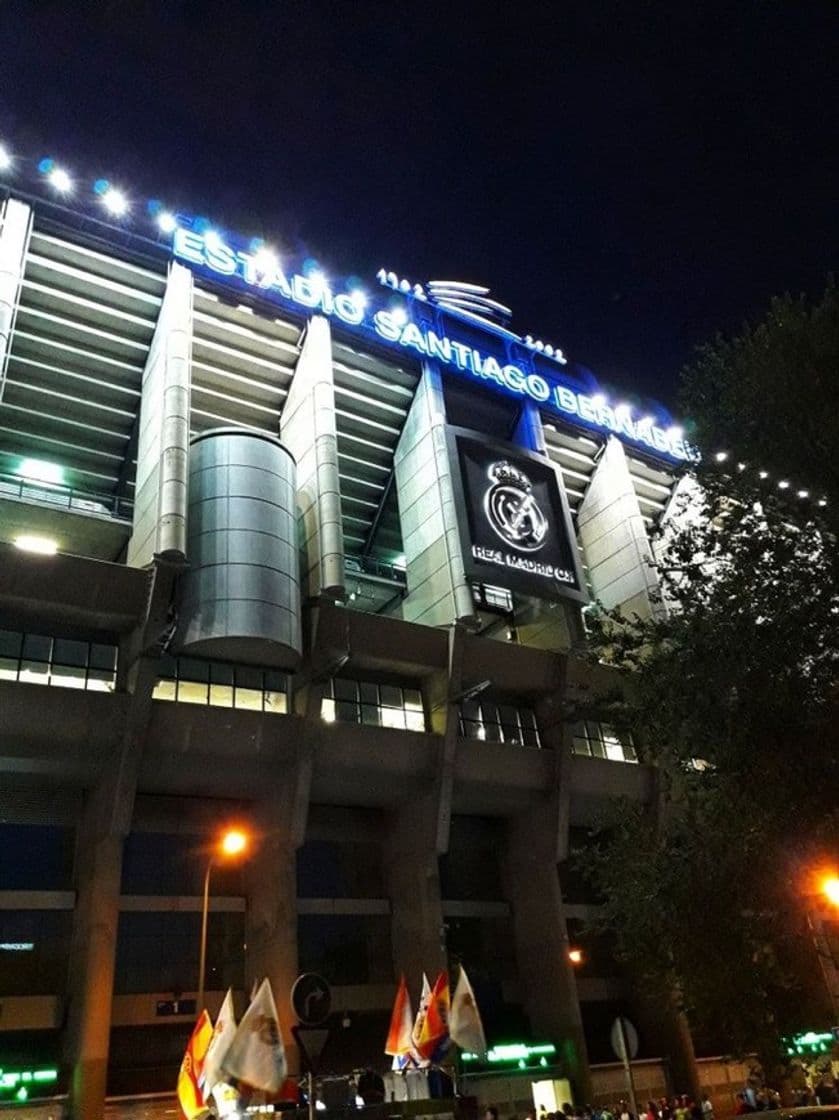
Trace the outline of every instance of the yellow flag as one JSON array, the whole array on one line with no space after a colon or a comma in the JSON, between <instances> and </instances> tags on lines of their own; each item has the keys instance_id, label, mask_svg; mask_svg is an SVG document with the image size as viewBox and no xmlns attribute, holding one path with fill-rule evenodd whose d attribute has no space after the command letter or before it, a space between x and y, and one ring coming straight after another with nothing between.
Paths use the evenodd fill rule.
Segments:
<instances>
[{"instance_id":1,"label":"yellow flag","mask_svg":"<svg viewBox=\"0 0 839 1120\"><path fill-rule=\"evenodd\" d=\"M213 1034L213 1026L207 1011L203 1009L190 1038L180 1068L177 1083L177 1097L185 1120L201 1120L210 1115L199 1086L199 1080L207 1050Z\"/></svg>"}]
</instances>

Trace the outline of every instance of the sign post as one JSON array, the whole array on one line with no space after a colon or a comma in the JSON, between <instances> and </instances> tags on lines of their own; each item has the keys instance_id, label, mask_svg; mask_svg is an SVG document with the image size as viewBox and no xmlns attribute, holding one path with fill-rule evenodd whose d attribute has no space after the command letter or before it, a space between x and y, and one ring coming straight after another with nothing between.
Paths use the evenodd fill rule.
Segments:
<instances>
[{"instance_id":1,"label":"sign post","mask_svg":"<svg viewBox=\"0 0 839 1120\"><path fill-rule=\"evenodd\" d=\"M637 1056L638 1050L638 1034L632 1022L623 1016L619 1016L613 1023L610 1036L611 1045L614 1053L622 1061L624 1068L631 1112L635 1120L640 1120L637 1103L631 1065L631 1060Z\"/></svg>"},{"instance_id":2,"label":"sign post","mask_svg":"<svg viewBox=\"0 0 839 1120\"><path fill-rule=\"evenodd\" d=\"M291 1029L307 1068L307 1092L308 1120L315 1120L314 1077L318 1061L329 1036L329 1030L321 1025L327 1020L331 1010L331 990L327 980L315 973L304 973L298 977L291 989L291 1000L292 1008L301 1024Z\"/></svg>"}]
</instances>

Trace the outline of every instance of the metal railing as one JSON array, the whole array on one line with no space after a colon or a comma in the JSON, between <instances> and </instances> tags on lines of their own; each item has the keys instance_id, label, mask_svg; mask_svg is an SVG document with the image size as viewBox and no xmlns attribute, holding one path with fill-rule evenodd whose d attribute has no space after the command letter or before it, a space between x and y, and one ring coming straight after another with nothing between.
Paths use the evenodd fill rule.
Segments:
<instances>
[{"instance_id":1,"label":"metal railing","mask_svg":"<svg viewBox=\"0 0 839 1120\"><path fill-rule=\"evenodd\" d=\"M0 498L7 497L49 506L128 522L132 521L133 501L123 497L80 490L56 484L43 483L13 475L0 473Z\"/></svg>"}]
</instances>

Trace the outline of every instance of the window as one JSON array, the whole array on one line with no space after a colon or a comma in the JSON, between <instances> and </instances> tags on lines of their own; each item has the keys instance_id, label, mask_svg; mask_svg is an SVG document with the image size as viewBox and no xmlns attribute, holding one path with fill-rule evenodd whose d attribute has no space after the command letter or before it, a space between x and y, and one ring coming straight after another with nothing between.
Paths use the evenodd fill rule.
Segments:
<instances>
[{"instance_id":1,"label":"window","mask_svg":"<svg viewBox=\"0 0 839 1120\"><path fill-rule=\"evenodd\" d=\"M332 678L327 685L321 705L321 717L328 722L345 722L424 732L426 730L424 709L420 689L396 685L362 682L341 678Z\"/></svg>"},{"instance_id":2,"label":"window","mask_svg":"<svg viewBox=\"0 0 839 1120\"><path fill-rule=\"evenodd\" d=\"M462 701L460 713L460 735L465 738L535 747L540 747L541 743L534 711L529 708L520 708L509 704L477 699Z\"/></svg>"},{"instance_id":3,"label":"window","mask_svg":"<svg viewBox=\"0 0 839 1120\"><path fill-rule=\"evenodd\" d=\"M161 659L158 682L153 693L155 699L205 705L279 713L287 712L287 676L280 672L206 661L186 657L178 658L165 656Z\"/></svg>"},{"instance_id":4,"label":"window","mask_svg":"<svg viewBox=\"0 0 839 1120\"><path fill-rule=\"evenodd\" d=\"M117 650L113 645L10 631L0 629L0 680L10 680L69 688L102 691L113 691L115 686Z\"/></svg>"},{"instance_id":5,"label":"window","mask_svg":"<svg viewBox=\"0 0 839 1120\"><path fill-rule=\"evenodd\" d=\"M474 584L472 589L475 603L481 608L502 613L510 613L513 609L513 602L512 593L506 588L483 584Z\"/></svg>"},{"instance_id":6,"label":"window","mask_svg":"<svg viewBox=\"0 0 839 1120\"><path fill-rule=\"evenodd\" d=\"M575 754L626 762L638 762L637 755L630 735L625 733L622 740L610 726L594 721L587 720L574 724L572 749Z\"/></svg>"}]
</instances>

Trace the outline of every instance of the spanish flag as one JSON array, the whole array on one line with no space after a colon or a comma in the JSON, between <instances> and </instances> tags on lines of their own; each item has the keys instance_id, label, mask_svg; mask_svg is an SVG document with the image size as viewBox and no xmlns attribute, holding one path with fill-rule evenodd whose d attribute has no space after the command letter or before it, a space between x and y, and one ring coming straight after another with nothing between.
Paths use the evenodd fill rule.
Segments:
<instances>
[{"instance_id":1,"label":"spanish flag","mask_svg":"<svg viewBox=\"0 0 839 1120\"><path fill-rule=\"evenodd\" d=\"M431 993L425 1018L422 1024L419 1038L416 1042L417 1049L422 1058L435 1062L441 1060L449 1045L449 1030L448 1025L450 1000L448 978L446 972L441 972L438 976Z\"/></svg>"},{"instance_id":2,"label":"spanish flag","mask_svg":"<svg viewBox=\"0 0 839 1120\"><path fill-rule=\"evenodd\" d=\"M203 1009L190 1038L180 1068L177 1083L177 1095L184 1120L201 1120L211 1114L204 1100L199 1084L199 1079L208 1047L213 1034L213 1026L207 1011Z\"/></svg>"}]
</instances>

